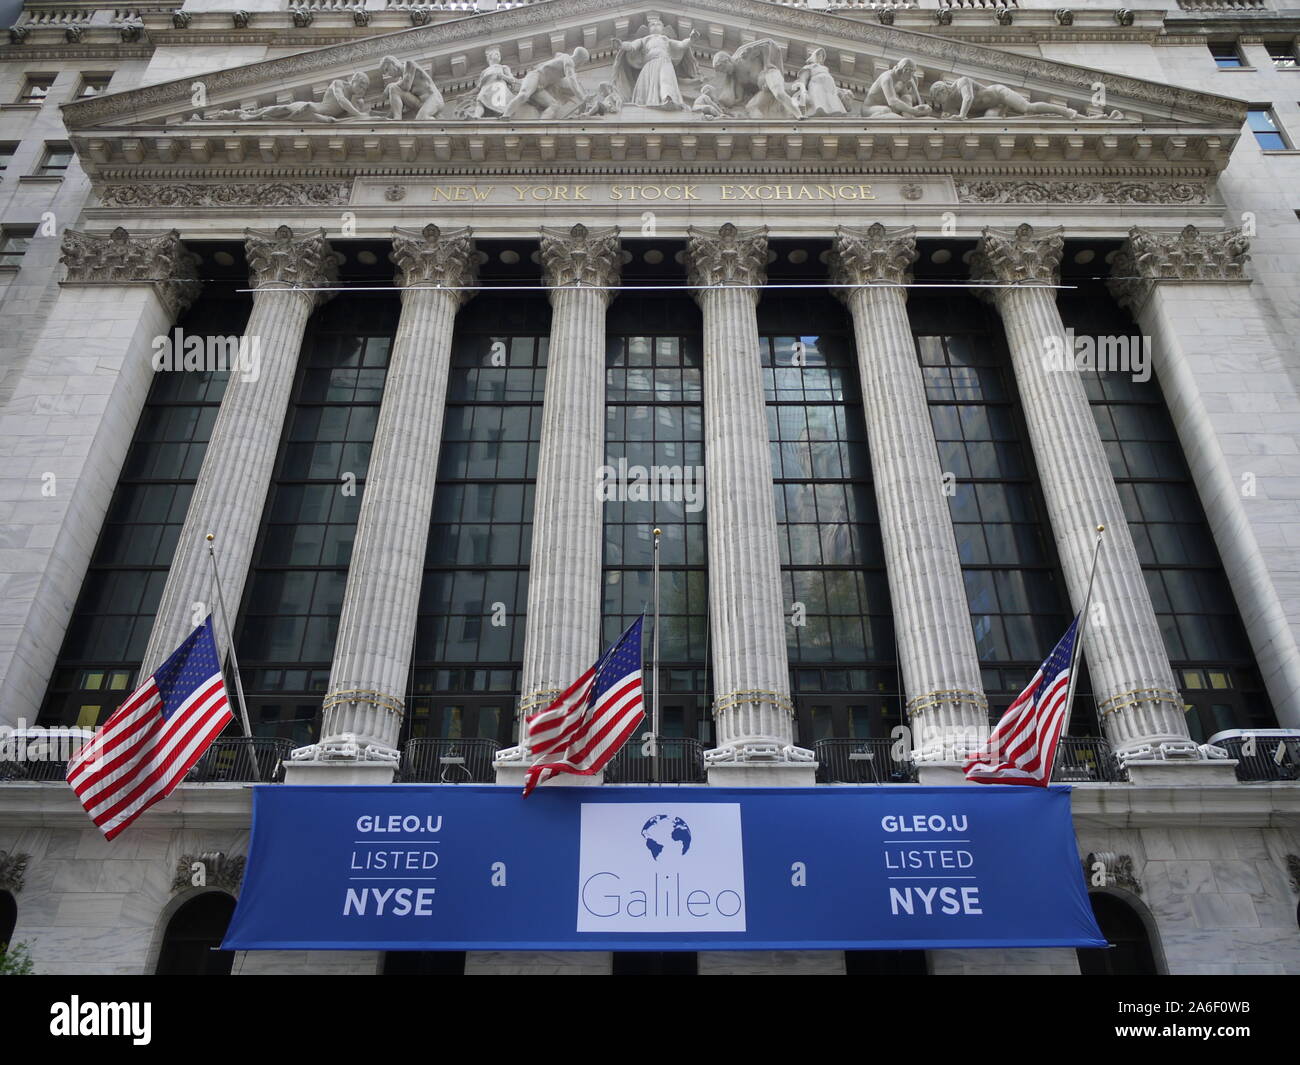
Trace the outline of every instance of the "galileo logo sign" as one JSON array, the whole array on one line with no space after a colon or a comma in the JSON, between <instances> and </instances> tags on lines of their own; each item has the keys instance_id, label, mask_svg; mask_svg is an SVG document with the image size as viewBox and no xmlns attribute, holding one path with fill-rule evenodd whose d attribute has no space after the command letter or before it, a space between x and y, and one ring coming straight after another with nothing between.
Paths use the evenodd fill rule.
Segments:
<instances>
[{"instance_id":1,"label":"galileo logo sign","mask_svg":"<svg viewBox=\"0 0 1300 1065\"><path fill-rule=\"evenodd\" d=\"M746 928L744 875L740 805L733 803L582 803L580 817L577 929L578 933L744 932Z\"/></svg>"}]
</instances>

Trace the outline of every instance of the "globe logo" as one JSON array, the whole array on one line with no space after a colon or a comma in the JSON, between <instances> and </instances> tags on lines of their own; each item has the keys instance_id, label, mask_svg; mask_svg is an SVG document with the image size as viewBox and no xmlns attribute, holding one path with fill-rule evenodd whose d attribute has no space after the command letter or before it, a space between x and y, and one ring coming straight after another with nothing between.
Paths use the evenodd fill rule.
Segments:
<instances>
[{"instance_id":1,"label":"globe logo","mask_svg":"<svg viewBox=\"0 0 1300 1065\"><path fill-rule=\"evenodd\" d=\"M666 814L657 814L646 821L641 830L641 835L653 859L657 861L667 848L670 857L679 857L685 855L691 846L692 838L689 826L679 817L670 817Z\"/></svg>"}]
</instances>

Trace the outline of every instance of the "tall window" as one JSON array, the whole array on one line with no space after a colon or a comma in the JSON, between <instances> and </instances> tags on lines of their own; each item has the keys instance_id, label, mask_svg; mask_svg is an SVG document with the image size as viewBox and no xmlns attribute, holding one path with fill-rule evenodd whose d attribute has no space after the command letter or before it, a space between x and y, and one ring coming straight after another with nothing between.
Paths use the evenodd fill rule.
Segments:
<instances>
[{"instance_id":1,"label":"tall window","mask_svg":"<svg viewBox=\"0 0 1300 1065\"><path fill-rule=\"evenodd\" d=\"M1189 730L1201 742L1220 729L1275 726L1275 720L1215 544L1155 376L1141 371L1142 362L1129 362L1134 372L1085 372L1081 374L1110 463L1168 653L1185 700ZM1151 371L1150 351L1138 356L1143 340L1131 319L1093 284L1081 281L1076 289L1063 289L1059 298L1063 319L1079 336L1099 334L1123 340L1132 360L1140 356Z\"/></svg>"},{"instance_id":2,"label":"tall window","mask_svg":"<svg viewBox=\"0 0 1300 1065\"><path fill-rule=\"evenodd\" d=\"M19 142L10 141L0 142L0 173L7 171L19 146Z\"/></svg>"},{"instance_id":3,"label":"tall window","mask_svg":"<svg viewBox=\"0 0 1300 1065\"><path fill-rule=\"evenodd\" d=\"M406 730L409 737L484 737L507 743L512 739L523 654L534 493L548 352L549 309L544 299L492 295L489 289L464 306L457 317L442 443L419 612Z\"/></svg>"},{"instance_id":4,"label":"tall window","mask_svg":"<svg viewBox=\"0 0 1300 1065\"><path fill-rule=\"evenodd\" d=\"M1265 104L1248 109L1248 125L1260 147L1265 150L1285 150L1291 147L1273 109Z\"/></svg>"},{"instance_id":5,"label":"tall window","mask_svg":"<svg viewBox=\"0 0 1300 1065\"><path fill-rule=\"evenodd\" d=\"M82 73L77 90L77 99L83 99L101 95L107 91L112 77L111 73L101 74Z\"/></svg>"},{"instance_id":6,"label":"tall window","mask_svg":"<svg viewBox=\"0 0 1300 1065\"><path fill-rule=\"evenodd\" d=\"M36 226L6 225L0 228L0 266L19 266L35 235Z\"/></svg>"},{"instance_id":7,"label":"tall window","mask_svg":"<svg viewBox=\"0 0 1300 1065\"><path fill-rule=\"evenodd\" d=\"M1267 41L1265 47L1275 68L1280 69L1295 69L1298 62L1297 48L1295 39Z\"/></svg>"},{"instance_id":8,"label":"tall window","mask_svg":"<svg viewBox=\"0 0 1300 1065\"><path fill-rule=\"evenodd\" d=\"M245 595L237 639L251 722L256 734L285 736L301 743L310 741L329 675L357 519L387 369L390 347L401 305L392 296L344 292L315 313L304 338L297 377Z\"/></svg>"},{"instance_id":9,"label":"tall window","mask_svg":"<svg viewBox=\"0 0 1300 1065\"><path fill-rule=\"evenodd\" d=\"M760 358L763 365L785 601L787 642L797 712L798 742L808 745L824 738L886 736L899 719L900 705L892 616L859 387L854 343L842 305L828 296L771 292L759 304Z\"/></svg>"},{"instance_id":10,"label":"tall window","mask_svg":"<svg viewBox=\"0 0 1300 1065\"><path fill-rule=\"evenodd\" d=\"M1017 405L1017 395L1000 323L970 295L937 295L913 291L909 303L941 464L944 473L984 686L993 713L998 716L1025 685L1068 626L1069 611L1025 429ZM1076 710L1072 731L1085 731L1085 715ZM1080 692L1088 690L1081 678Z\"/></svg>"},{"instance_id":11,"label":"tall window","mask_svg":"<svg viewBox=\"0 0 1300 1065\"><path fill-rule=\"evenodd\" d=\"M1210 42L1208 46L1211 55L1217 67L1224 69L1243 68L1245 64L1239 49L1235 41L1225 41L1221 42Z\"/></svg>"},{"instance_id":12,"label":"tall window","mask_svg":"<svg viewBox=\"0 0 1300 1065\"><path fill-rule=\"evenodd\" d=\"M693 302L683 297L624 293L612 304L607 320L605 503L604 510L603 645L608 647L643 610L652 613L653 528L660 527L660 734L667 737L694 737L712 743L708 674L706 492L712 488L704 482L701 334L700 314ZM649 679L650 661L647 645L646 675Z\"/></svg>"},{"instance_id":13,"label":"tall window","mask_svg":"<svg viewBox=\"0 0 1300 1065\"><path fill-rule=\"evenodd\" d=\"M37 73L27 75L23 83L17 102L31 104L41 104L48 97L57 75L52 73Z\"/></svg>"},{"instance_id":14,"label":"tall window","mask_svg":"<svg viewBox=\"0 0 1300 1065\"><path fill-rule=\"evenodd\" d=\"M138 424L69 626L41 715L41 724L94 726L102 722L133 688L192 492L227 382L225 371L179 370L157 373ZM186 336L222 335L241 331L250 309L248 298L229 291L224 295L210 286L179 323Z\"/></svg>"},{"instance_id":15,"label":"tall window","mask_svg":"<svg viewBox=\"0 0 1300 1065\"><path fill-rule=\"evenodd\" d=\"M74 156L71 145L64 142L47 142L35 175L43 177L60 177L64 176Z\"/></svg>"}]
</instances>

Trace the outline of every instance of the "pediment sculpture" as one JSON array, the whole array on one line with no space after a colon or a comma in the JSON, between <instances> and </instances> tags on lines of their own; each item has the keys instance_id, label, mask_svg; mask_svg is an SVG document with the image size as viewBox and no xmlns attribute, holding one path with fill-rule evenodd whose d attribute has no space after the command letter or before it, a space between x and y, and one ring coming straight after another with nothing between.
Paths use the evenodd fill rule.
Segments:
<instances>
[{"instance_id":1,"label":"pediment sculpture","mask_svg":"<svg viewBox=\"0 0 1300 1065\"><path fill-rule=\"evenodd\" d=\"M617 114L634 121L641 110L674 112L684 120L765 119L841 119L859 124L904 119L955 120L1006 119L1121 120L1123 112L1033 99L1024 91L1003 84L979 82L968 76L943 73L926 86L924 73L913 59L904 57L876 77L859 100L831 74L825 48L811 47L799 71L788 77L781 45L771 37L748 42L731 51L718 50L711 56L712 79L703 76L693 49L697 31L683 38L659 15L651 14L632 40L613 40L614 54L607 64L589 68L591 56L584 46L556 54L518 74L503 62L499 47L486 50L486 64L471 89L448 102L429 71L415 60L384 56L379 65L381 84L372 92L372 78L364 71L330 81L319 101L300 101L195 113L189 121L232 122L313 121L332 123L389 121L594 120Z\"/></svg>"}]
</instances>

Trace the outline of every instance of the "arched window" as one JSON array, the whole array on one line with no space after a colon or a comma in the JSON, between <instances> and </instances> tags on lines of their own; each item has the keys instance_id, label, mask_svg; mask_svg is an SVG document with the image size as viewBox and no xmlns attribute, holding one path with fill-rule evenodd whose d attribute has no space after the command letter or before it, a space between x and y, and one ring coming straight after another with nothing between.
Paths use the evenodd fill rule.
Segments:
<instances>
[{"instance_id":1,"label":"arched window","mask_svg":"<svg viewBox=\"0 0 1300 1065\"><path fill-rule=\"evenodd\" d=\"M1112 946L1107 948L1077 949L1081 975L1158 975L1159 971L1146 926L1137 911L1122 899L1107 893L1091 893L1090 899L1095 917L1102 934Z\"/></svg>"},{"instance_id":2,"label":"arched window","mask_svg":"<svg viewBox=\"0 0 1300 1065\"><path fill-rule=\"evenodd\" d=\"M12 893L8 891L0 891L0 948L11 942L12 937L17 921L17 910L16 901Z\"/></svg>"},{"instance_id":3,"label":"arched window","mask_svg":"<svg viewBox=\"0 0 1300 1065\"><path fill-rule=\"evenodd\" d=\"M223 892L211 891L196 896L183 904L172 916L168 923L156 971L157 975L230 975L234 952L218 950L235 907L235 899Z\"/></svg>"}]
</instances>

